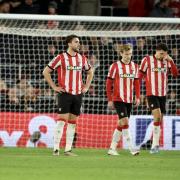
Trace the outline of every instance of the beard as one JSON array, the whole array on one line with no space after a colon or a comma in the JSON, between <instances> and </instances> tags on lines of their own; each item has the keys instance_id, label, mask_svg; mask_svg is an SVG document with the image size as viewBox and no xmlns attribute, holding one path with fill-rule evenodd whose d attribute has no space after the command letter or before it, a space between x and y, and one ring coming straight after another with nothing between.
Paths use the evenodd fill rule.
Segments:
<instances>
[{"instance_id":1,"label":"beard","mask_svg":"<svg viewBox=\"0 0 180 180\"><path fill-rule=\"evenodd\" d=\"M74 48L72 49L73 51L78 53L79 52L79 48Z\"/></svg>"},{"instance_id":2,"label":"beard","mask_svg":"<svg viewBox=\"0 0 180 180\"><path fill-rule=\"evenodd\" d=\"M163 57L160 57L156 59L162 61L164 58Z\"/></svg>"}]
</instances>

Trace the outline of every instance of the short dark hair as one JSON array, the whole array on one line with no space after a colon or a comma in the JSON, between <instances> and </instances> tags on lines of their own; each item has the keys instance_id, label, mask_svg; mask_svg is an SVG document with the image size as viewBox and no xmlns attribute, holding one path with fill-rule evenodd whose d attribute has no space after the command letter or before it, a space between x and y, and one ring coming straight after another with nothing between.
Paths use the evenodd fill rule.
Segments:
<instances>
[{"instance_id":1,"label":"short dark hair","mask_svg":"<svg viewBox=\"0 0 180 180\"><path fill-rule=\"evenodd\" d=\"M160 5L161 4L167 1L168 0L159 0Z\"/></svg>"},{"instance_id":2,"label":"short dark hair","mask_svg":"<svg viewBox=\"0 0 180 180\"><path fill-rule=\"evenodd\" d=\"M69 42L70 44L74 38L79 38L77 35L73 34L66 37L66 42L67 46Z\"/></svg>"},{"instance_id":3,"label":"short dark hair","mask_svg":"<svg viewBox=\"0 0 180 180\"><path fill-rule=\"evenodd\" d=\"M162 50L167 52L168 50L168 46L164 43L159 43L158 45L157 43L156 50Z\"/></svg>"}]
</instances>

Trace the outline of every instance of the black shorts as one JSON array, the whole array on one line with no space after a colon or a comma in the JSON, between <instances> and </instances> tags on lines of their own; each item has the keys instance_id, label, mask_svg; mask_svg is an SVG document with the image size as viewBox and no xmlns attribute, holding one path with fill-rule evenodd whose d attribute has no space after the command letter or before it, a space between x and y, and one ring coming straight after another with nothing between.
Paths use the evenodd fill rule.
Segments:
<instances>
[{"instance_id":1,"label":"black shorts","mask_svg":"<svg viewBox=\"0 0 180 180\"><path fill-rule=\"evenodd\" d=\"M121 119L125 117L130 117L130 115L132 107L132 103L127 103L116 101L114 102L114 106L119 117L119 119Z\"/></svg>"},{"instance_id":2,"label":"black shorts","mask_svg":"<svg viewBox=\"0 0 180 180\"><path fill-rule=\"evenodd\" d=\"M165 114L166 110L165 106L166 104L166 96L147 96L147 99L149 107L151 111L155 109L160 108L161 112L161 113Z\"/></svg>"},{"instance_id":3,"label":"black shorts","mask_svg":"<svg viewBox=\"0 0 180 180\"><path fill-rule=\"evenodd\" d=\"M58 112L59 114L63 114L70 113L78 116L80 115L80 111L82 102L82 94L77 95L73 95L68 93L59 93L58 96Z\"/></svg>"}]
</instances>

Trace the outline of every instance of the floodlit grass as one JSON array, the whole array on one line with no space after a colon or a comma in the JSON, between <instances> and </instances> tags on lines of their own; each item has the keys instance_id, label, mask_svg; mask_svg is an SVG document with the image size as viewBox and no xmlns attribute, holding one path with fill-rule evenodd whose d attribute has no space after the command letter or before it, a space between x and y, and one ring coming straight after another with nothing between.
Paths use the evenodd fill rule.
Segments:
<instances>
[{"instance_id":1,"label":"floodlit grass","mask_svg":"<svg viewBox=\"0 0 180 180\"><path fill-rule=\"evenodd\" d=\"M128 151L120 150L120 156L113 157L107 155L107 150L87 149L76 149L73 151L79 155L78 157L70 157L64 156L62 152L61 155L57 157L52 156L52 149L30 148L0 148L0 180L142 180L180 180L180 151L162 151L158 154L152 155L147 151L141 151L140 156L132 156Z\"/></svg>"}]
</instances>

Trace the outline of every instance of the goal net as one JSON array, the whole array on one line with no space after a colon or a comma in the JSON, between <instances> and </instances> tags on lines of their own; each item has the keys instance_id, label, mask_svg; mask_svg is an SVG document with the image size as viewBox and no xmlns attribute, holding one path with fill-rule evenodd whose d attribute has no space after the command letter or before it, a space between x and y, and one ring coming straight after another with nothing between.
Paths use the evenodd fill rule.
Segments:
<instances>
[{"instance_id":1,"label":"goal net","mask_svg":"<svg viewBox=\"0 0 180 180\"><path fill-rule=\"evenodd\" d=\"M180 57L180 32L179 19L131 18L115 18L71 16L54 16L22 15L1 15L0 17L0 119L0 146L31 146L35 145L43 147L52 147L53 131L56 119L56 94L43 79L42 72L44 68L53 57L66 50L65 41L65 37L71 34L75 34L80 37L81 45L81 53L86 55L94 70L94 78L91 86L88 92L83 97L82 113L77 124L76 137L74 143L74 147L104 148L108 148L110 143L113 130L116 126L118 118L115 111L108 110L105 88L105 83L109 67L112 63L120 58L118 52L121 44L130 43L133 45L133 60L139 65L143 57L149 54L153 54L157 43L162 42L166 42L170 50L169 53L173 58L178 67L180 67L180 62L178 61ZM139 107L132 110L131 123L132 133L137 146L144 144L150 143L151 135L150 125L152 121L149 110L146 105L145 91L144 84L141 87L141 103ZM166 110L168 115L176 116L180 113L179 109L180 91L180 80L169 76L168 97L167 106ZM118 147L124 147L126 146L122 140ZM60 146L64 146L65 140L64 136ZM56 83L56 73L53 73L53 78ZM162 143L167 143L163 139Z\"/></svg>"}]
</instances>

